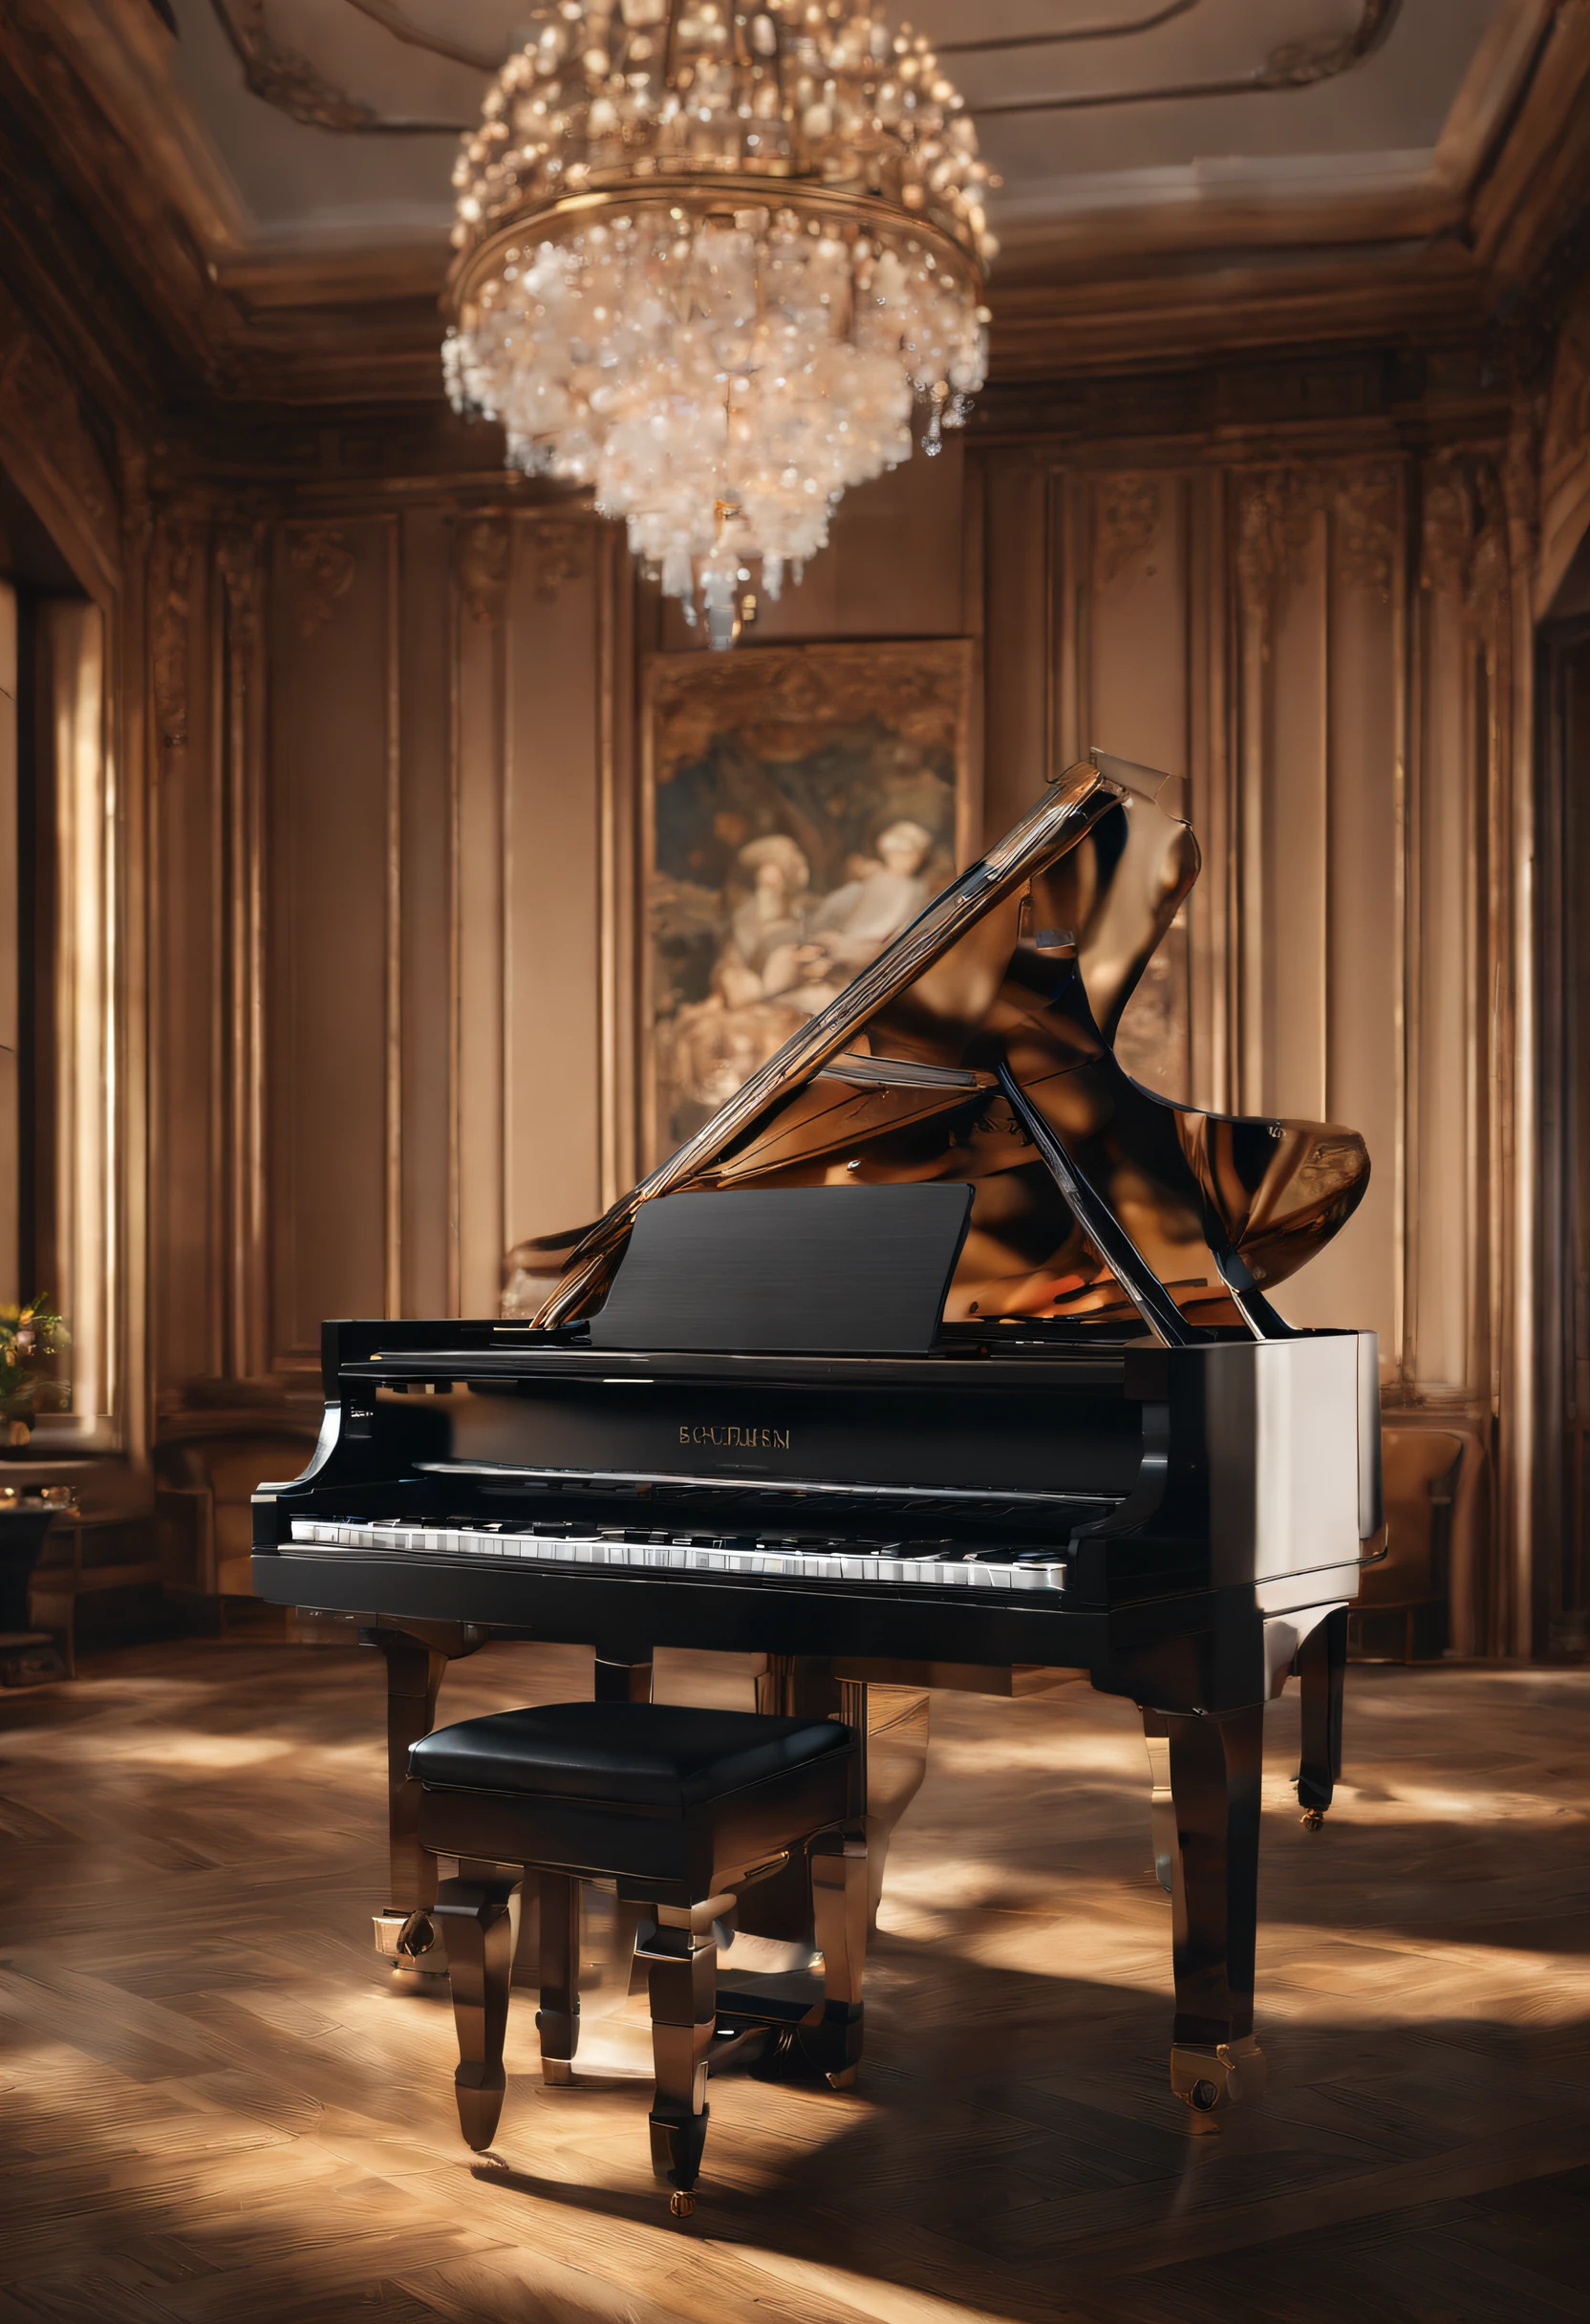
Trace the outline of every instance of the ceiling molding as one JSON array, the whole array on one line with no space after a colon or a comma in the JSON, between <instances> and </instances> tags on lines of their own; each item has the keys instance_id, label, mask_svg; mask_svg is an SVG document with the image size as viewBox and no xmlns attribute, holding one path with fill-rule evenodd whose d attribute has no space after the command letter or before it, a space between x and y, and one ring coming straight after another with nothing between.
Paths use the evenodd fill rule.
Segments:
<instances>
[{"instance_id":1,"label":"ceiling molding","mask_svg":"<svg viewBox=\"0 0 1590 2324\"><path fill-rule=\"evenodd\" d=\"M1139 37L1191 13L1205 5L1205 0L1157 0L1149 11L1134 18L1086 24L1038 32L1010 34L958 41L938 41L935 44L936 55L984 54L1078 45ZM352 0L355 6L365 5L365 0Z\"/></svg>"},{"instance_id":2,"label":"ceiling molding","mask_svg":"<svg viewBox=\"0 0 1590 2324\"><path fill-rule=\"evenodd\" d=\"M1426 174L1366 187L1347 164L1322 167L1282 199L1275 185L1207 177L1192 188L1060 218L1029 232L1016 226L991 290L995 381L1205 359L1227 349L1472 334L1529 281L1566 222L1590 196L1590 0L1512 0L1478 50ZM68 331L73 304L111 316L142 305L158 344L126 356L126 377L180 397L207 392L237 405L438 404L445 243L440 234L373 248L250 247L228 182L170 107L169 37L140 0L14 0L0 31L0 81L108 257L99 272L116 291L54 292ZM10 169L16 265L28 266L27 188L52 173L19 159Z\"/></svg>"},{"instance_id":3,"label":"ceiling molding","mask_svg":"<svg viewBox=\"0 0 1590 2324\"><path fill-rule=\"evenodd\" d=\"M266 0L210 0L213 11L242 66L246 83L254 96L300 123L338 134L371 135L460 134L474 123L446 119L386 116L333 82L306 54L276 36L269 22ZM359 11L392 32L394 11L366 6ZM406 37L437 54L458 55L410 28Z\"/></svg>"},{"instance_id":4,"label":"ceiling molding","mask_svg":"<svg viewBox=\"0 0 1590 2324\"><path fill-rule=\"evenodd\" d=\"M503 57L455 42L413 24L391 0L345 0L345 4L374 21L399 42L419 48L488 75L495 75L504 61Z\"/></svg>"},{"instance_id":5,"label":"ceiling molding","mask_svg":"<svg viewBox=\"0 0 1590 2324\"><path fill-rule=\"evenodd\" d=\"M1362 15L1351 32L1279 44L1246 75L1107 91L1083 91L986 101L977 107L978 118L1074 112L1265 93L1314 86L1356 69L1386 42L1399 12L1403 0L1361 0ZM1097 32L982 44L958 44L943 53L1050 45L1055 38L1099 37ZM1171 9L1121 31L1145 32L1185 11Z\"/></svg>"}]
</instances>

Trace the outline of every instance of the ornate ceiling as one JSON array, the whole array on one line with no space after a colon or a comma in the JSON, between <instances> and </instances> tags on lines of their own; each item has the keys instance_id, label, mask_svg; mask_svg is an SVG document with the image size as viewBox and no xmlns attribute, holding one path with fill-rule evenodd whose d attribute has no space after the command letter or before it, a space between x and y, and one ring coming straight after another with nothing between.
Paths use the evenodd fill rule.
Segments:
<instances>
[{"instance_id":1,"label":"ornate ceiling","mask_svg":"<svg viewBox=\"0 0 1590 2324\"><path fill-rule=\"evenodd\" d=\"M938 41L1004 181L994 218L1006 250L995 282L996 364L1009 372L1160 356L1220 340L1351 333L1373 306L1414 322L1484 301L1489 259L1478 211L1526 133L1544 162L1561 72L1590 70L1582 10L1530 0L904 0L905 11ZM20 0L20 11L65 58L144 183L144 213L166 216L204 266L211 319L201 326L224 373L249 354L262 389L274 363L280 393L329 393L339 362L342 392L429 392L457 130L476 118L484 74L524 33L531 0ZM175 284L183 267L144 236L132 263ZM108 193L118 168L107 155L97 177Z\"/></svg>"}]
</instances>

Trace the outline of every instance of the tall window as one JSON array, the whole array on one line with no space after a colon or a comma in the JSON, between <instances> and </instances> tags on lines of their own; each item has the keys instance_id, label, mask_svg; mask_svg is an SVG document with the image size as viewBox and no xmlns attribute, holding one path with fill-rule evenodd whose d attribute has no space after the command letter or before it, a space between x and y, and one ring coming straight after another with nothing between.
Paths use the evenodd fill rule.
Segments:
<instances>
[{"instance_id":1,"label":"tall window","mask_svg":"<svg viewBox=\"0 0 1590 2324\"><path fill-rule=\"evenodd\" d=\"M118 1372L114 1317L119 1237L114 1125L118 1120L116 797L107 736L103 613L87 596L14 486L0 474L0 1303L50 1295L72 1331L63 1409L40 1413L32 1447L44 1456L112 1447Z\"/></svg>"},{"instance_id":2,"label":"tall window","mask_svg":"<svg viewBox=\"0 0 1590 2324\"><path fill-rule=\"evenodd\" d=\"M15 588L0 580L0 1305L14 1303L28 1295L22 1284L23 1148L21 1028L22 971L18 750L18 607Z\"/></svg>"}]
</instances>

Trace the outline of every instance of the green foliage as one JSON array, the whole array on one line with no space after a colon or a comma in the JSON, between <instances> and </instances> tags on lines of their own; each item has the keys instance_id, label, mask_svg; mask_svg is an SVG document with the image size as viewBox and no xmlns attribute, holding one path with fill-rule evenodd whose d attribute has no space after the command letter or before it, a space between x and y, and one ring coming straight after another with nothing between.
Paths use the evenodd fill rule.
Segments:
<instances>
[{"instance_id":1,"label":"green foliage","mask_svg":"<svg viewBox=\"0 0 1590 2324\"><path fill-rule=\"evenodd\" d=\"M0 1418L28 1419L43 1402L65 1402L66 1384L54 1378L51 1367L55 1358L71 1342L68 1328L47 1296L40 1296L25 1306L0 1305Z\"/></svg>"}]
</instances>

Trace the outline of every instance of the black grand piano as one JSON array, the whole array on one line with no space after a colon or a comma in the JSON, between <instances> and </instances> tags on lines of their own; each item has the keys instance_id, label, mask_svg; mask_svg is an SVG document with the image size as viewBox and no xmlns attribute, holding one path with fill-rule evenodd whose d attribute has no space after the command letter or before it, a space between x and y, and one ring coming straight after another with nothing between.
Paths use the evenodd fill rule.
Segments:
<instances>
[{"instance_id":1,"label":"black grand piano","mask_svg":"<svg viewBox=\"0 0 1590 2324\"><path fill-rule=\"evenodd\" d=\"M406 1751L431 1725L446 1662L499 1637L591 1645L599 1694L644 1695L662 1648L759 1655L761 1707L844 1716L867 1736L869 1686L1016 1689L1036 1674L1070 1670L1141 1707L1153 1774L1155 1857L1173 1902L1172 2087L1194 2108L1213 2111L1263 2087L1253 2012L1262 1711L1293 1673L1303 1687L1300 1806L1317 1825L1339 1773L1346 1610L1381 1523L1375 1336L1289 1327L1266 1296L1348 1218L1368 1178L1363 1141L1339 1127L1206 1114L1158 1098L1127 1076L1110 1046L1122 1009L1197 874L1198 854L1169 779L1095 752L789 1039L717 1115L590 1230L547 1251L548 1294L529 1321L342 1322L324 1328L324 1432L305 1475L256 1494L254 1585L268 1602L357 1616L388 1665L393 1902L379 1922L384 1948L411 1968L444 1966L431 1921L436 1868L418 1847ZM772 1937L788 1902L769 1893L761 1907Z\"/></svg>"}]
</instances>

